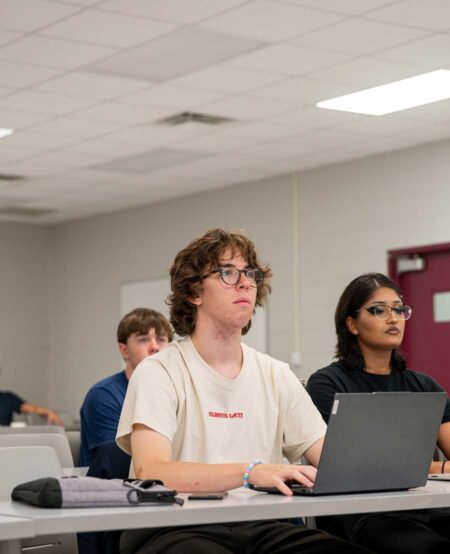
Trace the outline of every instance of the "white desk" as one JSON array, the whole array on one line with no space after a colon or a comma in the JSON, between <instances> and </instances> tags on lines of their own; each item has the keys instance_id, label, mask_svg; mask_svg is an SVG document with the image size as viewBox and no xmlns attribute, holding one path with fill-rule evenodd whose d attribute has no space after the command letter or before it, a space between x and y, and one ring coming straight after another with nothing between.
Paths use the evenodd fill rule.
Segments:
<instances>
[{"instance_id":1,"label":"white desk","mask_svg":"<svg viewBox=\"0 0 450 554\"><path fill-rule=\"evenodd\" d=\"M31 519L9 516L0 515L0 553L5 554L17 552L20 552L20 539L27 538L35 536L34 527L35 529L34 521Z\"/></svg>"},{"instance_id":2,"label":"white desk","mask_svg":"<svg viewBox=\"0 0 450 554\"><path fill-rule=\"evenodd\" d=\"M30 518L34 523L36 535L150 527L171 526L279 518L304 517L339 514L446 507L450 507L450 483L428 482L427 487L401 492L359 494L313 497L287 497L253 492L248 490L240 489L230 492L226 499L219 501L186 501L183 507L176 505L150 507L57 509L44 509L8 501L0 502L0 514L18 518Z\"/></svg>"}]
</instances>

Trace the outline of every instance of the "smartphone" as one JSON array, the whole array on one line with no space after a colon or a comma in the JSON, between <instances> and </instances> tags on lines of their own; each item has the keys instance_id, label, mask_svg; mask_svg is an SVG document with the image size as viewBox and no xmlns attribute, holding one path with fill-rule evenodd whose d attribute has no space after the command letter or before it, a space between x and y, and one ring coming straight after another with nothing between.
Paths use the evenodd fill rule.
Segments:
<instances>
[{"instance_id":1,"label":"smartphone","mask_svg":"<svg viewBox=\"0 0 450 554\"><path fill-rule=\"evenodd\" d=\"M228 494L228 492L222 492L199 493L195 493L188 496L188 500L221 500L225 498Z\"/></svg>"}]
</instances>

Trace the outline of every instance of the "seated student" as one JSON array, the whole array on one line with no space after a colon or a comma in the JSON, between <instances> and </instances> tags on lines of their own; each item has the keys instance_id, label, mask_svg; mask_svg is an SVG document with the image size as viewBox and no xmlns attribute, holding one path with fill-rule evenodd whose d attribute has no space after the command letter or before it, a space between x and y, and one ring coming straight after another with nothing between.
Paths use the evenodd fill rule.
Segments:
<instances>
[{"instance_id":1,"label":"seated student","mask_svg":"<svg viewBox=\"0 0 450 554\"><path fill-rule=\"evenodd\" d=\"M307 389L326 422L328 421L335 393L345 393L385 391L437 392L444 389L428 375L408 369L406 360L400 349L405 327L405 321L411 317L412 307L403 304L403 296L399 286L383 274L369 273L357 277L347 286L339 300L335 315L335 322L337 338L336 355L338 361L314 373L308 381ZM336 531L340 528L342 536L380 553L424 554L450 551L450 510L445 509L425 510L334 517L318 523L320 527ZM450 458L450 400L447 401L438 436L438 445L446 456ZM450 471L450 463L431 462L430 473Z\"/></svg>"},{"instance_id":2,"label":"seated student","mask_svg":"<svg viewBox=\"0 0 450 554\"><path fill-rule=\"evenodd\" d=\"M27 402L13 392L7 391L0 391L0 426L9 426L12 421L14 413L35 414L45 416L48 424L64 425L63 421L57 413L47 408Z\"/></svg>"},{"instance_id":3,"label":"seated student","mask_svg":"<svg viewBox=\"0 0 450 554\"><path fill-rule=\"evenodd\" d=\"M201 492L231 489L248 485L274 486L287 495L292 494L285 482L290 479L312 487L323 442L325 424L302 386L288 366L241 343L241 336L249 330L255 307L264 305L270 290L271 269L261 265L252 242L242 234L212 229L179 252L171 268L171 321L176 332L185 339L174 342L162 352L142 362L131 378L120 420L117 438L118 444L132 456L134 472L139 479L156 478L180 492L192 491ZM236 552L281 553L360 552L359 547L313 529L274 520L123 531L121 539L121 553L219 553ZM304 455L314 466L282 464L283 455L295 463Z\"/></svg>"},{"instance_id":4,"label":"seated student","mask_svg":"<svg viewBox=\"0 0 450 554\"><path fill-rule=\"evenodd\" d=\"M117 337L119 350L126 365L124 370L98 382L91 387L85 398L80 411L81 427L80 466L89 466L96 447L105 442L114 441L116 434L121 411L128 385L128 381L137 365L146 357L154 354L165 348L172 339L172 330L168 321L160 312L146 308L137 308L124 316L119 323L117 331Z\"/></svg>"}]
</instances>

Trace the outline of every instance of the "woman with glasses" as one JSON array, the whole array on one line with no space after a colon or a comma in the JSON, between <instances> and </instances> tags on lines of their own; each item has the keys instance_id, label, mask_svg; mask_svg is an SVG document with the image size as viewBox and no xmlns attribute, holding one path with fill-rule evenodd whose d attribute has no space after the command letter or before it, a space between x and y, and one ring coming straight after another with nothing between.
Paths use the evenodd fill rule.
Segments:
<instances>
[{"instance_id":1,"label":"woman with glasses","mask_svg":"<svg viewBox=\"0 0 450 554\"><path fill-rule=\"evenodd\" d=\"M346 287L339 300L335 314L335 323L337 338L336 355L337 361L313 374L308 381L307 389L325 421L328 421L335 393L377 392L382 391L438 392L444 389L428 375L407 368L407 362L400 348L404 333L405 323L412 315L412 307L403 303L403 295L399 286L383 274L369 273L357 277ZM438 509L323 518L319 525L379 553L400 554L423 554L450 551L450 509ZM446 456L450 459L450 400L447 401L438 436L438 445ZM450 472L450 462L431 462L430 473Z\"/></svg>"}]
</instances>

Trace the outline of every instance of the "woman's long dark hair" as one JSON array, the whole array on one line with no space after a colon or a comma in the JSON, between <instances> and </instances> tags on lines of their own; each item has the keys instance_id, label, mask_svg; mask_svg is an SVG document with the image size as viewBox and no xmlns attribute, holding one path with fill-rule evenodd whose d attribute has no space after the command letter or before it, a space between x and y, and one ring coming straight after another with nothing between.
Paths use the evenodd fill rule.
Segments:
<instances>
[{"instance_id":1,"label":"woman's long dark hair","mask_svg":"<svg viewBox=\"0 0 450 554\"><path fill-rule=\"evenodd\" d=\"M347 369L354 370L362 370L365 366L365 362L363 356L359 347L357 337L348 330L347 323L347 317L357 318L357 312L367 301L373 294L377 290L381 288L389 288L394 290L401 299L403 294L399 286L385 275L380 273L367 273L356 278L346 287L339 300L335 314L335 323L337 339L336 351L335 353L336 357ZM392 350L391 359L391 369L404 370L408 367L405 356L399 347Z\"/></svg>"}]
</instances>

